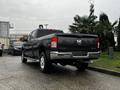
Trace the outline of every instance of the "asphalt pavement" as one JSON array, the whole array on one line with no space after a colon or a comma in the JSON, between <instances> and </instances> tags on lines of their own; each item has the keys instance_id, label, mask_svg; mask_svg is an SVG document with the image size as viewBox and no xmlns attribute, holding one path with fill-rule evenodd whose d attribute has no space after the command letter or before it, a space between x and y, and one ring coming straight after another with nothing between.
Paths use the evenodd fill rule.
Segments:
<instances>
[{"instance_id":1,"label":"asphalt pavement","mask_svg":"<svg viewBox=\"0 0 120 90\"><path fill-rule=\"evenodd\" d=\"M39 69L39 63L30 61L26 64L21 63L21 60L19 56L11 56L5 55L2 57L0 57L0 90L120 90L120 77L118 77L101 73L89 70L87 70L84 72L79 72L75 67L69 66L65 66L67 67L53 65L52 70L53 71L49 74L46 74L42 73Z\"/></svg>"}]
</instances>

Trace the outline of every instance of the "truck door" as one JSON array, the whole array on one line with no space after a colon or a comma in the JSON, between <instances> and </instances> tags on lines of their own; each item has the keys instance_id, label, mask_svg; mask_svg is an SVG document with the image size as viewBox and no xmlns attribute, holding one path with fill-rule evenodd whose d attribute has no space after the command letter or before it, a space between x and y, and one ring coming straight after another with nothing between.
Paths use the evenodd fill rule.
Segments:
<instances>
[{"instance_id":1,"label":"truck door","mask_svg":"<svg viewBox=\"0 0 120 90\"><path fill-rule=\"evenodd\" d=\"M24 50L25 55L29 57L33 57L33 53L32 46L33 43L32 38L32 33L31 33L28 38L28 41L24 44L24 48L25 52Z\"/></svg>"},{"instance_id":2,"label":"truck door","mask_svg":"<svg viewBox=\"0 0 120 90\"><path fill-rule=\"evenodd\" d=\"M37 30L34 30L32 33L32 40L31 38L32 44L32 55L35 59L37 56L37 52L39 48L38 47L37 32Z\"/></svg>"}]
</instances>

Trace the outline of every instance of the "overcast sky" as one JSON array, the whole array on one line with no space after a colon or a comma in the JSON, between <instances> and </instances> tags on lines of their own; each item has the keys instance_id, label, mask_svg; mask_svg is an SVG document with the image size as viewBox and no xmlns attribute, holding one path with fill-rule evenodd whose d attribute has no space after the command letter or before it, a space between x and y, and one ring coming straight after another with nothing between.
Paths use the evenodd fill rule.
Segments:
<instances>
[{"instance_id":1,"label":"overcast sky","mask_svg":"<svg viewBox=\"0 0 120 90\"><path fill-rule=\"evenodd\" d=\"M73 20L73 17L77 14L79 14L81 16L85 15L89 15L89 8L90 4L89 4L88 0L0 0L0 20L10 21L10 23L14 24L14 29L16 30L11 30L11 32L20 33L29 32L37 28L39 24L49 24L48 28L53 28L65 30L65 32L67 32L69 25L72 24ZM95 13L98 17L99 15L99 14L103 12L107 13L111 21L117 20L120 16L120 0L94 0L95 2Z\"/></svg>"}]
</instances>

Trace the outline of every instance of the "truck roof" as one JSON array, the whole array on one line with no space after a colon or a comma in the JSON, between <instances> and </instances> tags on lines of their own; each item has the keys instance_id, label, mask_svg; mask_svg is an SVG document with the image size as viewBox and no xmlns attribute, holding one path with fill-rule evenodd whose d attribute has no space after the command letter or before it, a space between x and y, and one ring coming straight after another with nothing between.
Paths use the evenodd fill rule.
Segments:
<instances>
[{"instance_id":1,"label":"truck roof","mask_svg":"<svg viewBox=\"0 0 120 90\"><path fill-rule=\"evenodd\" d=\"M37 37L40 37L46 35L57 33L65 33L61 30L51 29L37 29Z\"/></svg>"}]
</instances>

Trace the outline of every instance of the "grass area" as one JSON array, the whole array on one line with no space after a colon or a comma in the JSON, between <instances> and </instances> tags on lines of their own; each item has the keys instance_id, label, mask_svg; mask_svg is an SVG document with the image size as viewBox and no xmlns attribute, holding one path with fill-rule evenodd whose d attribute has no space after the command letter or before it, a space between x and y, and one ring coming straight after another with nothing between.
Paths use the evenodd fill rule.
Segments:
<instances>
[{"instance_id":1,"label":"grass area","mask_svg":"<svg viewBox=\"0 0 120 90\"><path fill-rule=\"evenodd\" d=\"M106 68L104 69L112 70L120 72L120 52L114 52L114 56L113 59L110 59L108 56L107 52L101 54L99 59L95 60L91 65L90 63L90 66L97 67Z\"/></svg>"}]
</instances>

